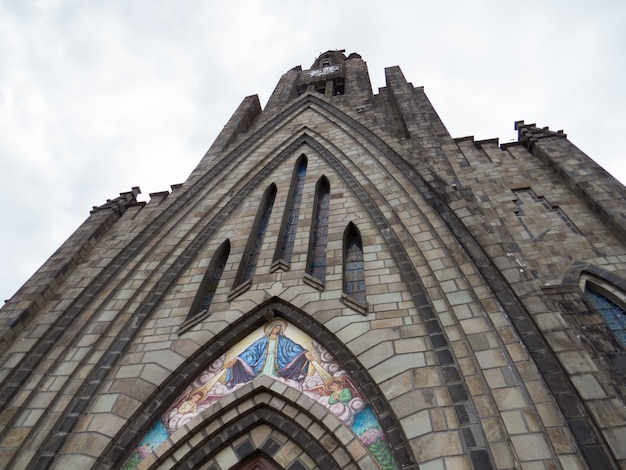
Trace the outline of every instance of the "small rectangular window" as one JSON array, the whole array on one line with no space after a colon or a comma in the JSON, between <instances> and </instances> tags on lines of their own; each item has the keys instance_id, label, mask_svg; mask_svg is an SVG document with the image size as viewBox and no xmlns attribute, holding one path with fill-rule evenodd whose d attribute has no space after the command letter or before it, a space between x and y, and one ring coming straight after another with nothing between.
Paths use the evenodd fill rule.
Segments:
<instances>
[{"instance_id":1,"label":"small rectangular window","mask_svg":"<svg viewBox=\"0 0 626 470\"><path fill-rule=\"evenodd\" d=\"M334 90L334 95L343 95L345 92L345 82L343 78L336 78L333 80Z\"/></svg>"}]
</instances>

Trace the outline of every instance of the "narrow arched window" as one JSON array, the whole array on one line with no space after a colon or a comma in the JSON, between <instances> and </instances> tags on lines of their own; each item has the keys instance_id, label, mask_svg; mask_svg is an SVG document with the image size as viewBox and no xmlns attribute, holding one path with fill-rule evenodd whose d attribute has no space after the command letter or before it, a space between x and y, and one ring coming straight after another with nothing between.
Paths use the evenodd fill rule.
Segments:
<instances>
[{"instance_id":1,"label":"narrow arched window","mask_svg":"<svg viewBox=\"0 0 626 470\"><path fill-rule=\"evenodd\" d=\"M366 304L365 279L363 249L362 240L358 228L351 222L346 229L344 233L344 244L343 253L344 259L343 268L343 277L344 293L350 298L365 306Z\"/></svg>"},{"instance_id":2,"label":"narrow arched window","mask_svg":"<svg viewBox=\"0 0 626 470\"><path fill-rule=\"evenodd\" d=\"M236 293L240 293L236 288L251 281L256 270L258 260L262 246L263 240L269 224L271 214L273 207L276 194L276 185L272 183L267 189L263 195L247 246L235 281Z\"/></svg>"},{"instance_id":3,"label":"narrow arched window","mask_svg":"<svg viewBox=\"0 0 626 470\"><path fill-rule=\"evenodd\" d=\"M215 253L209 265L201 282L196 296L183 327L196 323L206 317L207 315L226 265L230 251L230 242L227 240L220 245Z\"/></svg>"},{"instance_id":4,"label":"narrow arched window","mask_svg":"<svg viewBox=\"0 0 626 470\"><path fill-rule=\"evenodd\" d=\"M595 286L589 282L585 282L585 296L587 299L603 318L612 334L623 347L626 348L626 310L604 293L602 289Z\"/></svg>"},{"instance_id":5,"label":"narrow arched window","mask_svg":"<svg viewBox=\"0 0 626 470\"><path fill-rule=\"evenodd\" d=\"M325 283L326 267L327 239L329 219L330 197L330 187L328 179L323 175L318 181L316 187L312 229L310 239L308 273L322 283Z\"/></svg>"},{"instance_id":6,"label":"narrow arched window","mask_svg":"<svg viewBox=\"0 0 626 470\"><path fill-rule=\"evenodd\" d=\"M279 243L274 257L275 261L279 261L284 269L288 269L292 256L295 241L300 210L307 167L307 158L303 155L297 160L291 183L289 195L286 206L287 208L279 236Z\"/></svg>"}]
</instances>

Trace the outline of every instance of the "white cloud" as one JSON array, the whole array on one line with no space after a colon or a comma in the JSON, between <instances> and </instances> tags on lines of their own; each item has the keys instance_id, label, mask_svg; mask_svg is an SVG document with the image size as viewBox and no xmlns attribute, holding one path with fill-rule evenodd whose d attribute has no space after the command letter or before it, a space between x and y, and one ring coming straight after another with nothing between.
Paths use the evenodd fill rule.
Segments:
<instances>
[{"instance_id":1,"label":"white cloud","mask_svg":"<svg viewBox=\"0 0 626 470\"><path fill-rule=\"evenodd\" d=\"M4 179L0 192L0 216L3 222L0 250L0 296L9 297L88 215L89 208L137 185L147 194L184 181L245 95L258 93L264 104L281 75L295 65L309 66L321 51L340 48L361 54L368 63L374 90L384 85L383 67L400 65L408 81L423 87L453 136L475 135L477 139L500 137L502 143L515 138L512 122L520 119L566 131L573 142L626 182L620 139L626 101L621 83L625 68L622 47L626 40L626 7L612 2L526 2L520 5L497 1L400 2L322 1L314 3L267 1L203 2L133 1L82 2L74 0L19 2L0 0L0 172Z\"/></svg>"}]
</instances>

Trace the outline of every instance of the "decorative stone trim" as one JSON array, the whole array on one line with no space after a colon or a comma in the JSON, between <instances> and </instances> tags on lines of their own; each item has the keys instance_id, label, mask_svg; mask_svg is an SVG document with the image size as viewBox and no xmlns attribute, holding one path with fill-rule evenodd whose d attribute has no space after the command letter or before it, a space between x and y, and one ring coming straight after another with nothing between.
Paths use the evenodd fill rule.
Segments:
<instances>
[{"instance_id":1,"label":"decorative stone trim","mask_svg":"<svg viewBox=\"0 0 626 470\"><path fill-rule=\"evenodd\" d=\"M103 380L107 377L134 337L175 280L194 258L196 254L221 225L228 216L270 173L302 144L301 139L295 139L291 144L259 171L251 184L245 186L224 205L216 214L200 231L200 235L184 248L178 258L158 280L152 290L145 294L142 304L134 313L134 322L125 325L111 343L96 365L92 368L80 389L72 398L64 417L55 423L54 430L44 440L33 460L38 469L52 465L70 433L90 403L90 397L95 396ZM204 189L205 185L196 184L182 194L143 230L102 273L82 292L68 311L69 315L61 317L62 322L70 322L81 313L91 301L117 273L133 259L141 247L155 237L162 229L164 221L175 219L197 193ZM16 367L20 375L16 377L20 383L8 389L0 389L9 394L17 390L30 376L30 370L42 360L55 343L44 336L29 357L29 368L21 370ZM206 185L227 168L230 161L227 155L217 163L210 175L206 179ZM248 147L243 143L236 151L242 151ZM68 327L60 328L56 328L61 335Z\"/></svg>"},{"instance_id":2,"label":"decorative stone trim","mask_svg":"<svg viewBox=\"0 0 626 470\"><path fill-rule=\"evenodd\" d=\"M206 319L209 315L210 308L201 311L192 317L188 319L180 326L179 331L179 335L180 335L192 328L199 323Z\"/></svg>"},{"instance_id":3,"label":"decorative stone trim","mask_svg":"<svg viewBox=\"0 0 626 470\"><path fill-rule=\"evenodd\" d=\"M348 294L343 293L341 298L344 304L356 311L364 315L367 313L368 307L368 303L363 303L354 298Z\"/></svg>"},{"instance_id":4,"label":"decorative stone trim","mask_svg":"<svg viewBox=\"0 0 626 470\"><path fill-rule=\"evenodd\" d=\"M231 301L251 288L251 280L248 279L233 289L228 295L228 301Z\"/></svg>"},{"instance_id":5,"label":"decorative stone trim","mask_svg":"<svg viewBox=\"0 0 626 470\"><path fill-rule=\"evenodd\" d=\"M298 397L298 401L292 401L285 395L274 390L278 385L270 377L261 377L233 392L236 396L233 400L214 404L173 434L170 439L156 449L147 461L142 462L142 468L157 468L164 465L182 469L192 469L214 460L224 448L231 447L241 461L259 450L271 457L277 454L282 446L289 444L296 447L299 452L293 452L291 464L300 463L300 468L309 469L309 465L303 465L304 460L315 462L315 468L342 469L376 468L377 464L353 433L348 430L340 430L346 426L328 410L304 395ZM273 431L259 448L250 437L242 438L242 434L247 435L260 426L265 426ZM314 423L305 427L300 422ZM300 459L299 455L308 455L306 459ZM318 443L323 441L327 444L323 446ZM245 412L236 412L242 408Z\"/></svg>"},{"instance_id":6,"label":"decorative stone trim","mask_svg":"<svg viewBox=\"0 0 626 470\"><path fill-rule=\"evenodd\" d=\"M288 271L291 265L284 260L282 259L277 259L271 264L270 269L270 273L273 273L277 271Z\"/></svg>"},{"instance_id":7,"label":"decorative stone trim","mask_svg":"<svg viewBox=\"0 0 626 470\"><path fill-rule=\"evenodd\" d=\"M152 426L156 416L161 416L170 405L171 400L184 391L191 377L194 377L242 338L275 316L279 316L294 324L318 341L330 353L336 357L355 380L356 384L369 400L379 419L400 468L408 470L416 470L412 452L400 424L383 394L364 368L346 347L338 341L334 335L317 322L308 314L278 298L271 298L218 334L206 348L201 348L166 379L148 400L132 416L127 418L126 424L114 438L102 454L100 464L105 467L118 468L124 463L130 453ZM221 407L239 404L243 395L254 387L264 385L263 379L271 382L270 388L283 385L269 378L262 377L248 384L214 405ZM302 394L297 402L310 400L313 407L307 405L306 409L319 409L319 413L315 412L315 416L325 416L324 421L335 418L330 411ZM291 432L285 428L281 428L288 436ZM205 412L216 413L208 408ZM357 439L351 432L346 434Z\"/></svg>"},{"instance_id":8,"label":"decorative stone trim","mask_svg":"<svg viewBox=\"0 0 626 470\"><path fill-rule=\"evenodd\" d=\"M305 284L306 284L320 291L323 291L325 287L325 284L317 278L308 273L305 273L303 279Z\"/></svg>"}]
</instances>

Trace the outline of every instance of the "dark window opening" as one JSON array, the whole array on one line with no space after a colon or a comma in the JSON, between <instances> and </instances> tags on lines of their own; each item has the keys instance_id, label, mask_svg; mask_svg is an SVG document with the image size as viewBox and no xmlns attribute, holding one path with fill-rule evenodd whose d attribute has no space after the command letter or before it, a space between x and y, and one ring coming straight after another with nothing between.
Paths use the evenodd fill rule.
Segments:
<instances>
[{"instance_id":1,"label":"dark window opening","mask_svg":"<svg viewBox=\"0 0 626 470\"><path fill-rule=\"evenodd\" d=\"M307 158L303 155L297 160L295 171L295 176L292 180L290 195L290 201L288 205L287 219L284 223L284 232L282 236L282 242L280 245L280 252L277 257L283 260L287 263L291 263L292 254L295 241L302 197L307 165Z\"/></svg>"},{"instance_id":2,"label":"dark window opening","mask_svg":"<svg viewBox=\"0 0 626 470\"><path fill-rule=\"evenodd\" d=\"M328 179L323 176L318 182L316 189L313 226L311 239L310 260L308 271L311 275L323 283L325 282L326 266L327 241L330 199L330 189Z\"/></svg>"},{"instance_id":3,"label":"dark window opening","mask_svg":"<svg viewBox=\"0 0 626 470\"><path fill-rule=\"evenodd\" d=\"M352 222L348 226L344 235L344 271L343 275L344 283L344 293L353 298L362 304L366 304L363 247L360 234L356 226Z\"/></svg>"},{"instance_id":4,"label":"dark window opening","mask_svg":"<svg viewBox=\"0 0 626 470\"><path fill-rule=\"evenodd\" d=\"M626 348L626 310L622 307L601 293L588 282L585 285L585 295L587 299L603 318L614 337L618 340L622 347Z\"/></svg>"},{"instance_id":5,"label":"dark window opening","mask_svg":"<svg viewBox=\"0 0 626 470\"><path fill-rule=\"evenodd\" d=\"M334 95L341 95L345 94L345 82L343 78L337 78L333 80L334 90Z\"/></svg>"},{"instance_id":6,"label":"dark window opening","mask_svg":"<svg viewBox=\"0 0 626 470\"><path fill-rule=\"evenodd\" d=\"M203 299L200 310L208 310L211 304L215 294L217 287L222 275L225 268L228 256L228 250L221 259L216 267L212 277L211 278L210 284L207 292Z\"/></svg>"},{"instance_id":7,"label":"dark window opening","mask_svg":"<svg viewBox=\"0 0 626 470\"><path fill-rule=\"evenodd\" d=\"M199 321L200 316L207 313L211 305L226 265L230 251L230 242L227 240L220 245L215 253L200 284L196 297L187 317L186 321L194 320Z\"/></svg>"},{"instance_id":8,"label":"dark window opening","mask_svg":"<svg viewBox=\"0 0 626 470\"><path fill-rule=\"evenodd\" d=\"M276 194L276 187L273 183L266 191L261 202L255 223L256 230L253 229L251 243L248 250L248 255L245 269L241 277L239 284L252 280L255 272L263 241L270 219Z\"/></svg>"}]
</instances>

